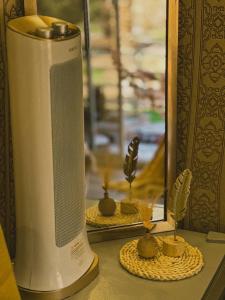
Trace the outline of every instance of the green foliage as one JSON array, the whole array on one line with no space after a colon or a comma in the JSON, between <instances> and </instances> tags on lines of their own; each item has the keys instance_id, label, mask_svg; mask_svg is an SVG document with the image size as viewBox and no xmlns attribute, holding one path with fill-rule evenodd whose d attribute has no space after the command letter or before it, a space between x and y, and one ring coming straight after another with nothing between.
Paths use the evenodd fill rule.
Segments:
<instances>
[{"instance_id":1,"label":"green foliage","mask_svg":"<svg viewBox=\"0 0 225 300\"><path fill-rule=\"evenodd\" d=\"M47 0L49 1L43 0L39 0L37 1L38 9L38 14L51 16L54 17L60 18L77 24L83 21L83 14L82 1L84 0L62 0L64 1L58 0Z\"/></svg>"}]
</instances>

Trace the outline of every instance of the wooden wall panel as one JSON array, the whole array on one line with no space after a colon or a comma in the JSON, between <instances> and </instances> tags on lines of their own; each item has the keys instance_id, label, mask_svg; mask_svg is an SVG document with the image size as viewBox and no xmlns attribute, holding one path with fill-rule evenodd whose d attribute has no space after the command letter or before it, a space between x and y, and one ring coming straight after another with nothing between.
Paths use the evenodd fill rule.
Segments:
<instances>
[{"instance_id":1,"label":"wooden wall panel","mask_svg":"<svg viewBox=\"0 0 225 300\"><path fill-rule=\"evenodd\" d=\"M7 73L6 53L5 38L5 24L9 19L14 18L23 14L23 5L22 1L10 0L0 0L0 223L3 229L11 256L14 256L15 248L15 212L14 189L13 174L12 149L10 123L9 100L8 94Z\"/></svg>"},{"instance_id":2,"label":"wooden wall panel","mask_svg":"<svg viewBox=\"0 0 225 300\"><path fill-rule=\"evenodd\" d=\"M180 36L179 40L178 85L177 138L177 174L182 170L187 167L191 169L193 173L193 181L191 189L190 201L188 213L184 223L185 228L205 232L210 230L219 231L225 231L225 112L225 0L181 0L180 13Z\"/></svg>"}]
</instances>

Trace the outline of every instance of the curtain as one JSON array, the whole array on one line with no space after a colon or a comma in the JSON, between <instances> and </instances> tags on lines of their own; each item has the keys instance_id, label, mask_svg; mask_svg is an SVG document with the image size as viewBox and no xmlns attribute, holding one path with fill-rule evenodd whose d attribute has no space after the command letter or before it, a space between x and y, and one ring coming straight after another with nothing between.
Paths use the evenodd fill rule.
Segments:
<instances>
[{"instance_id":1,"label":"curtain","mask_svg":"<svg viewBox=\"0 0 225 300\"><path fill-rule=\"evenodd\" d=\"M5 40L5 25L8 20L15 17L23 15L23 5L22 1L8 0L0 0L0 75L0 223L2 226L10 253L12 257L14 256L15 244L15 211L14 190L13 173L12 150L10 123L9 103L7 77L6 49Z\"/></svg>"},{"instance_id":2,"label":"curtain","mask_svg":"<svg viewBox=\"0 0 225 300\"><path fill-rule=\"evenodd\" d=\"M207 233L209 230L225 232L225 29L225 0L180 0L179 33L178 83L177 116L177 174L186 168L190 168L193 173L193 177L188 212L184 224L184 228Z\"/></svg>"}]
</instances>

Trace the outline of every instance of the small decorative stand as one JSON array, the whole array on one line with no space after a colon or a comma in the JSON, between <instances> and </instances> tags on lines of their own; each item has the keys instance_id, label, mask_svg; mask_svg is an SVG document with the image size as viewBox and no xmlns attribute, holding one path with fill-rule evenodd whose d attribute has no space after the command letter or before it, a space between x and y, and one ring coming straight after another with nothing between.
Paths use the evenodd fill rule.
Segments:
<instances>
[{"instance_id":1,"label":"small decorative stand","mask_svg":"<svg viewBox=\"0 0 225 300\"><path fill-rule=\"evenodd\" d=\"M200 272L204 264L203 260L203 256L199 249L190 245L181 237L176 235L177 224L185 215L188 197L190 192L190 186L192 175L190 170L185 170L177 179L173 187L169 205L171 211L171 215L174 219L176 225L173 236L161 236L155 237L150 234L151 227L149 227L149 231L145 236L138 240L131 241L125 244L120 251L120 263L130 273L140 277L155 280L167 281L172 280L178 280L190 277ZM148 213L142 214L142 221L144 216L147 217ZM147 220L144 219L144 226L147 228L146 224Z\"/></svg>"},{"instance_id":2,"label":"small decorative stand","mask_svg":"<svg viewBox=\"0 0 225 300\"><path fill-rule=\"evenodd\" d=\"M183 238L179 236L176 237L176 241L174 238L174 236L167 236L169 237L165 237L165 238L163 241L163 251L164 255L172 257L178 257L182 256L185 250L186 244L184 238Z\"/></svg>"}]
</instances>

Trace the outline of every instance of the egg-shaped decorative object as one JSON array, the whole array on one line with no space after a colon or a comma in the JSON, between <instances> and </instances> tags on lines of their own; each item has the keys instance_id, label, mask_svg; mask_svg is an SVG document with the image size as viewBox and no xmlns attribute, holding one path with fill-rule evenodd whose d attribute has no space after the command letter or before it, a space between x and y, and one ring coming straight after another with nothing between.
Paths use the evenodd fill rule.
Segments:
<instances>
[{"instance_id":1,"label":"egg-shaped decorative object","mask_svg":"<svg viewBox=\"0 0 225 300\"><path fill-rule=\"evenodd\" d=\"M156 256L159 250L158 242L157 241L155 237L149 233L145 234L142 238L140 238L137 244L137 250L140 257L147 258L152 258Z\"/></svg>"},{"instance_id":2,"label":"egg-shaped decorative object","mask_svg":"<svg viewBox=\"0 0 225 300\"><path fill-rule=\"evenodd\" d=\"M104 196L104 198L100 199L98 206L98 208L100 212L103 216L113 216L115 212L116 208L116 204L114 199L110 198L108 195L108 193L105 193Z\"/></svg>"}]
</instances>

